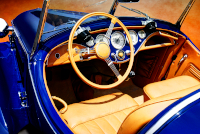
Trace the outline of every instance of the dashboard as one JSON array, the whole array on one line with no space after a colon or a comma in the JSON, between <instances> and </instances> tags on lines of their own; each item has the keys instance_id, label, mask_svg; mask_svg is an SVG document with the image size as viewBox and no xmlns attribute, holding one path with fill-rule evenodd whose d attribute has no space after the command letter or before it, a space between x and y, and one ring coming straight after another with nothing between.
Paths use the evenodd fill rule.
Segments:
<instances>
[{"instance_id":1,"label":"dashboard","mask_svg":"<svg viewBox=\"0 0 200 134\"><path fill-rule=\"evenodd\" d=\"M108 29L102 29L94 31L90 31L91 36L90 40L85 43L81 42L77 39L74 39L73 43L74 53L74 58L76 62L83 61L91 60L93 59L97 59L99 58L92 53L95 45L96 44L100 42L104 42L110 46L111 51L109 56L113 63L124 63L128 61L129 61L130 53L129 41L124 31L119 27L113 29L110 39L105 36ZM173 45L180 39L178 38L183 38L183 36L172 31L167 31L162 29L158 29L154 32L150 32L146 30L142 26L134 27L131 26L127 28L130 34L134 47L135 51L134 52L135 55L140 51L162 47L165 47ZM57 46L49 52L48 58L47 61L47 67L55 66L65 64L70 64L69 57L67 49L68 51L68 41L66 41ZM88 57L80 54L84 52L89 52L90 54Z\"/></svg>"}]
</instances>

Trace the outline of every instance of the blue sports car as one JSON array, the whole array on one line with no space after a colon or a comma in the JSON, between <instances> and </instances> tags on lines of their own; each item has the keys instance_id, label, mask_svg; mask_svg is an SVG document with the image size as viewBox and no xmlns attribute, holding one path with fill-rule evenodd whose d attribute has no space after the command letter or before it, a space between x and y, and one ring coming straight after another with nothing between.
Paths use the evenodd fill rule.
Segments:
<instances>
[{"instance_id":1,"label":"blue sports car","mask_svg":"<svg viewBox=\"0 0 200 134\"><path fill-rule=\"evenodd\" d=\"M148 3L140 9L139 3L145 3L145 0L89 0L85 1L77 0L44 0L42 8L33 9L20 14L12 22L12 26L8 26L4 19L0 18L0 39L9 35L9 42L0 42L0 134L7 134L25 133L69 134L73 133L82 134L132 134L136 133L143 134L162 133L160 134L183 133L200 133L200 64L198 60L200 57L200 51L197 44L194 44L187 35L180 30L183 23L186 17L195 3L195 0L189 0L185 3L177 2L178 5L174 4L172 9L171 3L176 2L172 0L159 5L159 1L148 9ZM158 8L166 13L157 18L151 17L154 11L153 8ZM171 20L161 20L169 15L173 12Z\"/></svg>"}]
</instances>

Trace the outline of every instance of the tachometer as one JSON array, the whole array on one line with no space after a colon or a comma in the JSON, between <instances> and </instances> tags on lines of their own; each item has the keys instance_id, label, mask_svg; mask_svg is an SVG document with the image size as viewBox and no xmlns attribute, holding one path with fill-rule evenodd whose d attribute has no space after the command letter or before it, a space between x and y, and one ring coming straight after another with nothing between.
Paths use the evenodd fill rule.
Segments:
<instances>
[{"instance_id":1,"label":"tachometer","mask_svg":"<svg viewBox=\"0 0 200 134\"><path fill-rule=\"evenodd\" d=\"M118 32L114 32L111 36L111 42L114 48L118 49L122 49L124 47L125 43L125 38L123 34L123 33L116 31Z\"/></svg>"},{"instance_id":2,"label":"tachometer","mask_svg":"<svg viewBox=\"0 0 200 134\"><path fill-rule=\"evenodd\" d=\"M138 37L137 33L133 30L129 30L129 33L131 37L133 45L136 45L138 41ZM126 35L126 39L129 44L129 42L128 37Z\"/></svg>"},{"instance_id":3,"label":"tachometer","mask_svg":"<svg viewBox=\"0 0 200 134\"><path fill-rule=\"evenodd\" d=\"M102 34L99 34L96 38L95 42L97 43L102 42L104 42L108 44L109 46L110 42L109 39L104 36L106 35Z\"/></svg>"}]
</instances>

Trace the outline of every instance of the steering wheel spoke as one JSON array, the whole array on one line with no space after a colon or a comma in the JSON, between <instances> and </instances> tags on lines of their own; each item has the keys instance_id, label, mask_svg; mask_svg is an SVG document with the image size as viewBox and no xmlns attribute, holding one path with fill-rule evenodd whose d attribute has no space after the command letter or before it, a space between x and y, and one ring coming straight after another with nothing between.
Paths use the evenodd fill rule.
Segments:
<instances>
[{"instance_id":1,"label":"steering wheel spoke","mask_svg":"<svg viewBox=\"0 0 200 134\"><path fill-rule=\"evenodd\" d=\"M117 78L121 75L120 74L116 67L115 66L110 58L109 57L105 59L106 62L113 72Z\"/></svg>"},{"instance_id":2,"label":"steering wheel spoke","mask_svg":"<svg viewBox=\"0 0 200 134\"><path fill-rule=\"evenodd\" d=\"M112 33L112 31L114 27L115 23L111 23L113 22L111 21L110 25L106 33L105 37L109 39L110 39L110 37Z\"/></svg>"}]
</instances>

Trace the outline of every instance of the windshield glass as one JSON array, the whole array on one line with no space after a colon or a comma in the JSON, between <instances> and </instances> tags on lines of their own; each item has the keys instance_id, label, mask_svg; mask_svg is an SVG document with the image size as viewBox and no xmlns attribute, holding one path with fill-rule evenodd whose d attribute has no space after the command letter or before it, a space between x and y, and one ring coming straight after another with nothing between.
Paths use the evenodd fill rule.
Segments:
<instances>
[{"instance_id":1,"label":"windshield glass","mask_svg":"<svg viewBox=\"0 0 200 134\"><path fill-rule=\"evenodd\" d=\"M133 3L119 3L119 4L114 15L117 16L130 16L145 17L141 15L128 10L120 6L121 5L131 8L139 10L147 14L152 18L156 18L158 19L165 20L174 24L175 24L178 19L181 15L185 8L189 2L189 0L140 0L139 2ZM51 0L49 7L51 9L56 9L72 11L84 12L88 13L95 12L109 12L114 1L115 0Z\"/></svg>"},{"instance_id":2,"label":"windshield glass","mask_svg":"<svg viewBox=\"0 0 200 134\"><path fill-rule=\"evenodd\" d=\"M112 6L113 0L51 0L50 3L49 8L52 9L58 9L63 10L76 11L89 13L92 12L107 12L109 11L111 6Z\"/></svg>"},{"instance_id":3,"label":"windshield glass","mask_svg":"<svg viewBox=\"0 0 200 134\"><path fill-rule=\"evenodd\" d=\"M108 13L113 9L112 6L116 0L63 0L50 0L48 14L47 14L45 27L43 33L44 34L48 33L52 33L59 30L68 29L72 28L76 22L86 14L88 13L95 12L104 12ZM146 14L151 18L154 18L167 21L176 24L177 21L186 7L190 0L161 0L163 1L157 0L141 0L138 2L128 3L126 2L122 3L118 3L118 5L114 13L114 16L118 16L139 17L145 17L145 16L134 12L127 9L125 8L130 8L138 10ZM103 17L99 16L97 18L93 17L89 19L85 20L85 22L87 22L101 18ZM41 15L38 13L32 13L39 17Z\"/></svg>"}]
</instances>

